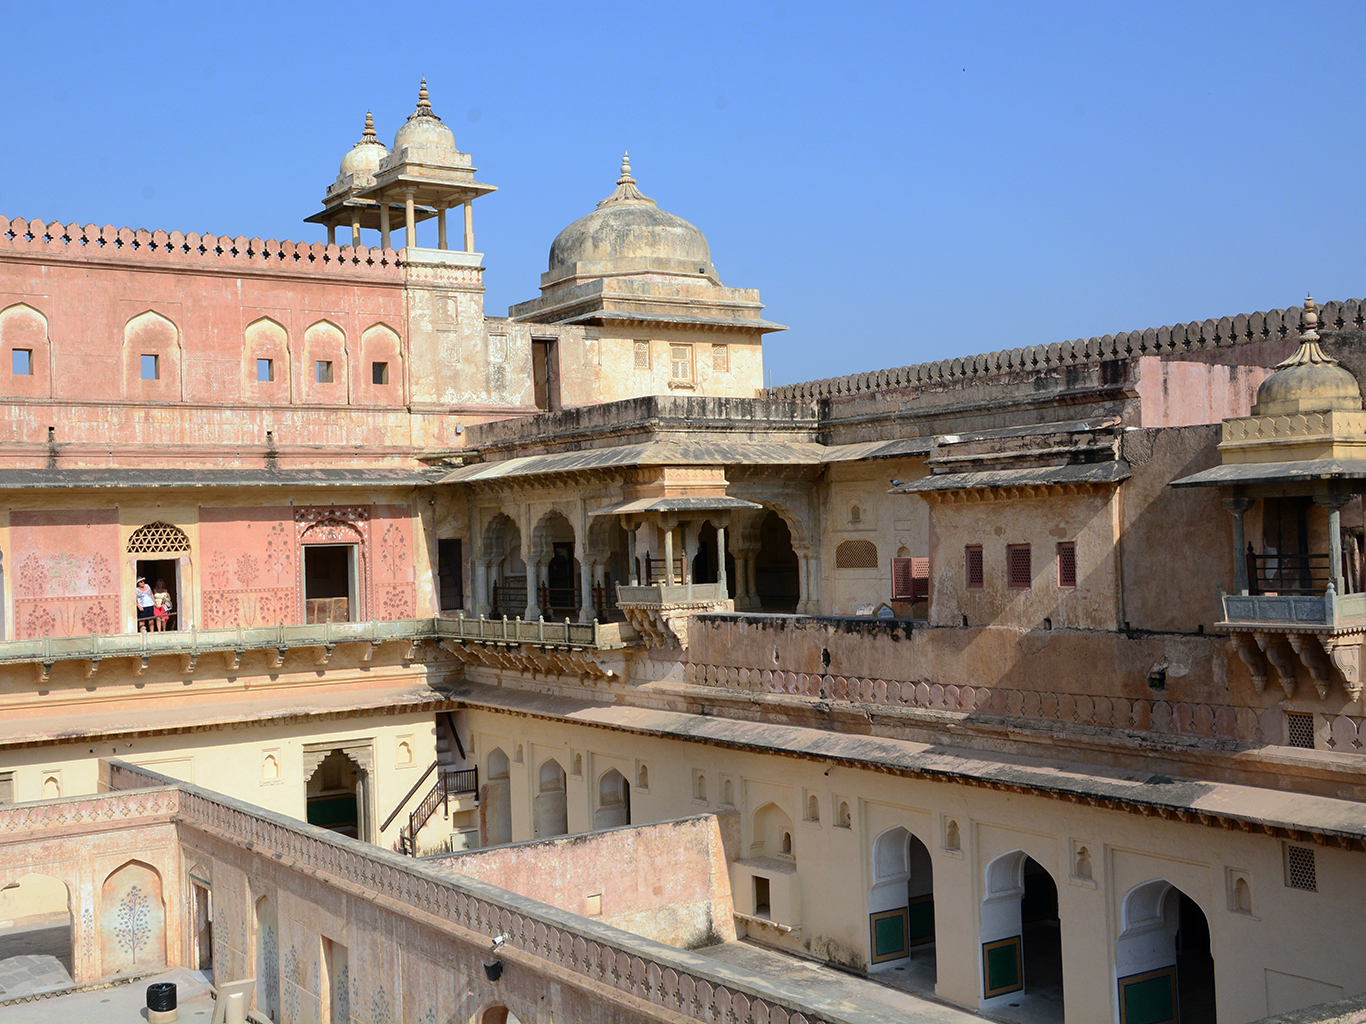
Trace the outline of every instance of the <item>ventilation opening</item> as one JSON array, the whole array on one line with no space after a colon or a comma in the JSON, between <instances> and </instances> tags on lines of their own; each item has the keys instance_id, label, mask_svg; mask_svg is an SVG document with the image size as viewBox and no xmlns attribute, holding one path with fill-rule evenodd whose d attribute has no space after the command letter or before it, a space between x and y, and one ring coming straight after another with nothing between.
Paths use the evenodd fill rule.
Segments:
<instances>
[{"instance_id":1,"label":"ventilation opening","mask_svg":"<svg viewBox=\"0 0 1366 1024\"><path fill-rule=\"evenodd\" d=\"M1286 712L1285 719L1286 740L1287 746L1309 749L1313 749L1315 745L1314 717L1312 713L1298 712Z\"/></svg>"},{"instance_id":2,"label":"ventilation opening","mask_svg":"<svg viewBox=\"0 0 1366 1024\"><path fill-rule=\"evenodd\" d=\"M1286 883L1288 887L1309 891L1317 891L1315 852L1312 848L1292 845L1287 845L1285 861L1286 875Z\"/></svg>"}]
</instances>

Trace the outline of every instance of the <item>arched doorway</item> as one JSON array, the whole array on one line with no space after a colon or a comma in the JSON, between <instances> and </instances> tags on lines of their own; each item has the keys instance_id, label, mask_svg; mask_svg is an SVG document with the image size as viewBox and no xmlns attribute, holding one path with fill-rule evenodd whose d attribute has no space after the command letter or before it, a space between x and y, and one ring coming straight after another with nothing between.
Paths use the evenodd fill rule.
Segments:
<instances>
[{"instance_id":1,"label":"arched doorway","mask_svg":"<svg viewBox=\"0 0 1366 1024\"><path fill-rule=\"evenodd\" d=\"M491 520L485 530L481 553L476 563L476 613L513 617L522 615L526 609L527 589L527 569L522 557L520 529L510 517L500 513Z\"/></svg>"},{"instance_id":2,"label":"arched doorway","mask_svg":"<svg viewBox=\"0 0 1366 1024\"><path fill-rule=\"evenodd\" d=\"M28 873L16 877L4 877L0 884L0 918L5 924L0 930L0 972L4 972L8 961L16 957L39 957L25 973L31 981L23 985L6 978L4 992L6 998L16 997L40 987L69 985L73 983L72 919L68 887L61 879L37 873Z\"/></svg>"},{"instance_id":3,"label":"arched doorway","mask_svg":"<svg viewBox=\"0 0 1366 1024\"><path fill-rule=\"evenodd\" d=\"M538 590L531 598L528 608L528 618L534 608L548 619L572 617L581 607L580 581L580 563L577 556L575 533L568 519L559 511L550 511L541 518L532 533L532 551L530 559L529 576L538 580Z\"/></svg>"},{"instance_id":4,"label":"arched doorway","mask_svg":"<svg viewBox=\"0 0 1366 1024\"><path fill-rule=\"evenodd\" d=\"M696 584L716 583L719 579L718 542L718 531L713 523L706 521L700 526L697 537L697 552L693 559L692 578ZM725 553L725 560L727 587L727 596L734 599L736 592L736 580L735 559L728 549Z\"/></svg>"},{"instance_id":5,"label":"arched doorway","mask_svg":"<svg viewBox=\"0 0 1366 1024\"><path fill-rule=\"evenodd\" d=\"M336 749L326 754L317 765L306 783L306 819L309 823L354 838L368 839L365 818L365 772L344 750Z\"/></svg>"},{"instance_id":6,"label":"arched doorway","mask_svg":"<svg viewBox=\"0 0 1366 1024\"><path fill-rule=\"evenodd\" d=\"M510 762L506 753L496 746L489 754L486 767L487 777L484 798L481 802L484 830L483 846L491 846L504 844L511 841L512 834L510 779Z\"/></svg>"},{"instance_id":7,"label":"arched doorway","mask_svg":"<svg viewBox=\"0 0 1366 1024\"><path fill-rule=\"evenodd\" d=\"M801 598L799 576L799 561L793 545L791 532L786 522L775 512L770 510L763 517L758 526L758 551L755 557L755 590L761 610L765 612L795 613Z\"/></svg>"},{"instance_id":8,"label":"arched doorway","mask_svg":"<svg viewBox=\"0 0 1366 1024\"><path fill-rule=\"evenodd\" d=\"M894 982L899 986L932 993L937 980L934 921L933 876L930 854L924 843L903 827L897 826L883 833L874 841L872 853L872 882L869 894L870 968L880 971L898 970L904 974Z\"/></svg>"},{"instance_id":9,"label":"arched doorway","mask_svg":"<svg viewBox=\"0 0 1366 1024\"><path fill-rule=\"evenodd\" d=\"M594 829L603 829L623 826L631 824L630 807L630 783L617 769L609 769L599 780L598 806L594 813Z\"/></svg>"},{"instance_id":10,"label":"arched doorway","mask_svg":"<svg viewBox=\"0 0 1366 1024\"><path fill-rule=\"evenodd\" d=\"M505 1006L499 1005L488 1008L471 1019L471 1024L520 1024L520 1020Z\"/></svg>"},{"instance_id":11,"label":"arched doorway","mask_svg":"<svg viewBox=\"0 0 1366 1024\"><path fill-rule=\"evenodd\" d=\"M1037 861L1018 850L994 859L986 868L986 893L981 909L981 950L982 1006L1005 1018L1038 1021L1064 1021L1063 968L1057 886L1051 876Z\"/></svg>"},{"instance_id":12,"label":"arched doorway","mask_svg":"<svg viewBox=\"0 0 1366 1024\"><path fill-rule=\"evenodd\" d=\"M1177 1021L1181 1024L1216 1024L1214 965L1208 921L1202 909L1189 896L1162 878L1135 886L1122 901L1121 932L1116 942L1117 997L1120 1019L1131 1023Z\"/></svg>"},{"instance_id":13,"label":"arched doorway","mask_svg":"<svg viewBox=\"0 0 1366 1024\"><path fill-rule=\"evenodd\" d=\"M188 623L189 617L182 605L182 597L189 579L182 579L183 571L188 568L189 539L183 530L171 524L156 520L141 527L132 533L125 550L133 558L135 579L144 579L155 593L164 593L170 598L169 612L160 623L154 619L147 628L177 629Z\"/></svg>"},{"instance_id":14,"label":"arched doorway","mask_svg":"<svg viewBox=\"0 0 1366 1024\"><path fill-rule=\"evenodd\" d=\"M566 774L558 761L552 758L542 764L538 773L538 792L533 805L534 820L533 824L535 837L543 839L567 834Z\"/></svg>"}]
</instances>

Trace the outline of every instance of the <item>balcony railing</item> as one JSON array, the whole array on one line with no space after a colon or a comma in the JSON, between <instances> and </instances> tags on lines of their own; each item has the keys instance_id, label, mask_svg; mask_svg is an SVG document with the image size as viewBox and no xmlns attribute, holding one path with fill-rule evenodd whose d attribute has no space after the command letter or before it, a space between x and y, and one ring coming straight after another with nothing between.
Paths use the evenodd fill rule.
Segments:
<instances>
[{"instance_id":1,"label":"balcony railing","mask_svg":"<svg viewBox=\"0 0 1366 1024\"><path fill-rule=\"evenodd\" d=\"M1258 554L1249 552L1247 556L1248 564L1249 588L1255 595L1323 595L1330 581L1330 556L1326 554Z\"/></svg>"},{"instance_id":2,"label":"balcony railing","mask_svg":"<svg viewBox=\"0 0 1366 1024\"><path fill-rule=\"evenodd\" d=\"M103 659L132 658L146 660L154 656L180 655L193 660L205 654L220 652L240 660L249 651L275 652L278 661L292 648L316 648L325 660L337 645L438 642L510 643L569 648L621 648L636 636L620 623L530 622L519 619L466 618L462 616L361 622L342 622L212 630L188 630L54 637L0 642L0 665L30 663L42 665L44 673L56 662L82 660L90 662L92 676Z\"/></svg>"},{"instance_id":3,"label":"balcony railing","mask_svg":"<svg viewBox=\"0 0 1366 1024\"><path fill-rule=\"evenodd\" d=\"M1297 627L1335 627L1366 622L1366 594L1339 595L1330 587L1323 592L1315 594L1223 594L1224 621L1230 625L1257 625L1272 629L1291 629Z\"/></svg>"},{"instance_id":4,"label":"balcony railing","mask_svg":"<svg viewBox=\"0 0 1366 1024\"><path fill-rule=\"evenodd\" d=\"M648 585L618 585L618 606L708 603L720 603L728 600L725 586L720 583L689 583L669 585L660 582Z\"/></svg>"}]
</instances>

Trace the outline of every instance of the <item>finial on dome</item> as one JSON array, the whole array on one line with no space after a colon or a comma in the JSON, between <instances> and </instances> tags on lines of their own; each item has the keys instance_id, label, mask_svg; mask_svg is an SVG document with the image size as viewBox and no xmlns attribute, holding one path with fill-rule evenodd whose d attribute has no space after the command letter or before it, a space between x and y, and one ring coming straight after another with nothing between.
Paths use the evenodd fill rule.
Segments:
<instances>
[{"instance_id":1,"label":"finial on dome","mask_svg":"<svg viewBox=\"0 0 1366 1024\"><path fill-rule=\"evenodd\" d=\"M611 195L597 204L600 207L609 203L623 201L642 201L654 205L654 201L643 195L637 187L636 180L631 174L631 169L629 161L629 151L625 151L622 159L620 176L617 180L617 187Z\"/></svg>"},{"instance_id":2,"label":"finial on dome","mask_svg":"<svg viewBox=\"0 0 1366 1024\"><path fill-rule=\"evenodd\" d=\"M374 124L373 116L371 111L366 111L365 124L363 131L362 141L367 142L377 142L377 133Z\"/></svg>"},{"instance_id":3,"label":"finial on dome","mask_svg":"<svg viewBox=\"0 0 1366 1024\"><path fill-rule=\"evenodd\" d=\"M1299 347L1290 357L1278 364L1277 368L1301 365L1339 365L1337 360L1323 352L1319 344L1317 305L1310 295L1304 301L1299 334Z\"/></svg>"},{"instance_id":4,"label":"finial on dome","mask_svg":"<svg viewBox=\"0 0 1366 1024\"><path fill-rule=\"evenodd\" d=\"M422 107L431 108L425 75L423 75L420 84L418 106Z\"/></svg>"}]
</instances>

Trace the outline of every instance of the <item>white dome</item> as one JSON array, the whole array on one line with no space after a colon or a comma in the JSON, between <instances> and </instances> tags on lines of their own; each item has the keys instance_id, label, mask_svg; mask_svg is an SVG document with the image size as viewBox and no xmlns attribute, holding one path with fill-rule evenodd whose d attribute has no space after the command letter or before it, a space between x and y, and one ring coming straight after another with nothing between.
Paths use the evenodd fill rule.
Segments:
<instances>
[{"instance_id":1,"label":"white dome","mask_svg":"<svg viewBox=\"0 0 1366 1024\"><path fill-rule=\"evenodd\" d=\"M396 133L391 152L400 158L404 148L447 151L453 154L458 154L453 133L432 110L424 77L421 82L417 107Z\"/></svg>"},{"instance_id":2,"label":"white dome","mask_svg":"<svg viewBox=\"0 0 1366 1024\"><path fill-rule=\"evenodd\" d=\"M367 112L365 126L362 137L342 159L340 167L340 175L344 177L349 174L367 177L373 177L388 152L378 139L371 112Z\"/></svg>"}]
</instances>

